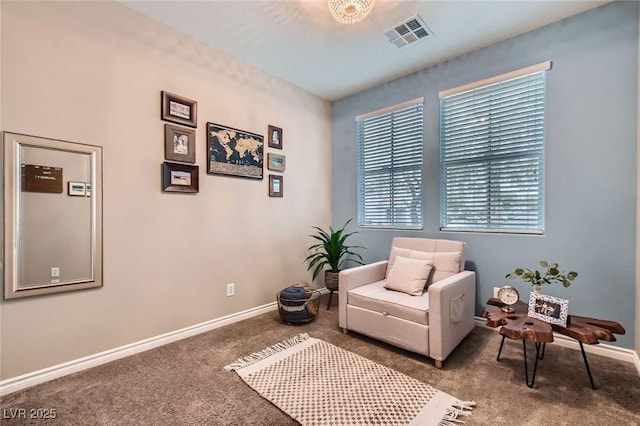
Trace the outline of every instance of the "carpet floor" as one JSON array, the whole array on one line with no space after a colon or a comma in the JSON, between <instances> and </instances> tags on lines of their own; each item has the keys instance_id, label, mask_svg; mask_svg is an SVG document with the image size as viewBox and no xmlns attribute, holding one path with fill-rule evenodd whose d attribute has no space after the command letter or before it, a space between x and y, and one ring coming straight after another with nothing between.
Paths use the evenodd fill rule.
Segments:
<instances>
[{"instance_id":1,"label":"carpet floor","mask_svg":"<svg viewBox=\"0 0 640 426\"><path fill-rule=\"evenodd\" d=\"M472 400L478 403L465 425L640 425L640 378L632 364L590 354L589 359L597 390L591 390L580 351L548 344L544 359L539 365L534 389L525 386L521 343L506 339L500 363L495 361L501 338L495 330L476 327L449 357L441 370L435 368L431 360L354 333L343 335L338 328L336 298L329 312L322 308L317 320L308 325L294 326L283 324L275 311L52 381L2 397L0 403L2 425L45 424L70 425L296 425L295 421L258 395L234 373L223 371L223 367L235 359L301 333L307 333L408 375L463 400ZM9 419L11 410L20 409L56 409L56 420Z\"/></svg>"}]
</instances>

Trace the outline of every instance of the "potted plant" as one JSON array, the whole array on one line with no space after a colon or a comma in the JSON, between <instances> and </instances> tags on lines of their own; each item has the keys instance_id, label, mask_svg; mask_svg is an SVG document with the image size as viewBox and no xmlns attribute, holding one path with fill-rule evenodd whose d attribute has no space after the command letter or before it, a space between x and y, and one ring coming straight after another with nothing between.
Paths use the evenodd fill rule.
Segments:
<instances>
[{"instance_id":1,"label":"potted plant","mask_svg":"<svg viewBox=\"0 0 640 426\"><path fill-rule=\"evenodd\" d=\"M512 272L506 275L506 278L513 279L519 277L524 281L532 284L535 293L540 293L541 285L545 283L550 284L556 282L562 283L564 287L569 287L571 283L578 275L576 271L564 272L560 272L559 267L557 263L548 263L547 261L541 260L540 265L547 270L542 272L535 270L531 270L527 268L519 268Z\"/></svg>"},{"instance_id":2,"label":"potted plant","mask_svg":"<svg viewBox=\"0 0 640 426\"><path fill-rule=\"evenodd\" d=\"M363 264L360 254L353 252L352 249L365 247L359 246L350 246L345 243L348 237L358 232L345 233L345 229L352 219L349 219L342 228L335 230L330 226L329 233L316 226L312 227L318 231L310 236L319 242L312 245L307 249L310 253L305 260L308 264L308 270L313 270L313 281L323 269L325 271L325 286L332 292L338 289L338 275L343 263L349 260L359 264Z\"/></svg>"}]
</instances>

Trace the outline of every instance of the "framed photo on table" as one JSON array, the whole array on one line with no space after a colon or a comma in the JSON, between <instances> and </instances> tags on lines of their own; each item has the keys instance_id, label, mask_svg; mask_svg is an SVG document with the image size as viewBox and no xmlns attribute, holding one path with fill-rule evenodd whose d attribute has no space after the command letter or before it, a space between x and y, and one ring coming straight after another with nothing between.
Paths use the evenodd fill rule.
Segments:
<instances>
[{"instance_id":1,"label":"framed photo on table","mask_svg":"<svg viewBox=\"0 0 640 426\"><path fill-rule=\"evenodd\" d=\"M199 191L199 167L196 165L181 164L177 163L165 162L162 165L162 191L167 192L198 193Z\"/></svg>"},{"instance_id":2,"label":"framed photo on table","mask_svg":"<svg viewBox=\"0 0 640 426\"><path fill-rule=\"evenodd\" d=\"M530 295L528 307L528 316L548 323L558 325L563 327L567 327L568 311L568 300L558 298L551 296L532 293Z\"/></svg>"},{"instance_id":3,"label":"framed photo on table","mask_svg":"<svg viewBox=\"0 0 640 426\"><path fill-rule=\"evenodd\" d=\"M195 163L195 130L178 126L167 124L165 124L165 159L167 160L191 163Z\"/></svg>"},{"instance_id":4,"label":"framed photo on table","mask_svg":"<svg viewBox=\"0 0 640 426\"><path fill-rule=\"evenodd\" d=\"M167 91L161 91L161 119L167 121L195 128L197 127L197 102L193 100L166 92Z\"/></svg>"}]
</instances>

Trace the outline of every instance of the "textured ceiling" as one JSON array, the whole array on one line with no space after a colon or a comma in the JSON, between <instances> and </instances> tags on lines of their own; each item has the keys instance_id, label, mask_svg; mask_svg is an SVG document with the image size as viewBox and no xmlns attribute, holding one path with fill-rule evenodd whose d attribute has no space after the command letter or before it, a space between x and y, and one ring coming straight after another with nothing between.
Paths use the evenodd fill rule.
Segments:
<instances>
[{"instance_id":1,"label":"textured ceiling","mask_svg":"<svg viewBox=\"0 0 640 426\"><path fill-rule=\"evenodd\" d=\"M351 25L338 24L331 17L326 0L200 1L120 1L125 5L230 55L328 100L336 100L410 73L601 5L609 1L544 1L536 0L480 1L393 1L377 0L374 9L364 21ZM432 36L412 45L399 49L389 43L383 33L413 15L419 15L432 32Z\"/></svg>"}]
</instances>

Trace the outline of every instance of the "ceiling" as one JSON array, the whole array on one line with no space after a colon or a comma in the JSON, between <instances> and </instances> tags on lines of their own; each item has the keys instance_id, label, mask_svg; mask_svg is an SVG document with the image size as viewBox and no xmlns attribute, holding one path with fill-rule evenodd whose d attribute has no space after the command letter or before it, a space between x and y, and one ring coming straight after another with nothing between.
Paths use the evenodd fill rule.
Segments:
<instances>
[{"instance_id":1,"label":"ceiling","mask_svg":"<svg viewBox=\"0 0 640 426\"><path fill-rule=\"evenodd\" d=\"M325 99L333 101L500 41L604 4L611 0L587 1L551 1L529 0L491 1L482 0L464 1L447 0L443 1L393 1L377 0L373 10L365 20L356 24L346 25L335 22L328 9L326 0L278 0L246 1L242 0L174 1L132 1L120 0L123 4L215 48ZM397 24L415 15L419 15L433 35L405 47L398 48L389 43L383 33Z\"/></svg>"}]
</instances>

